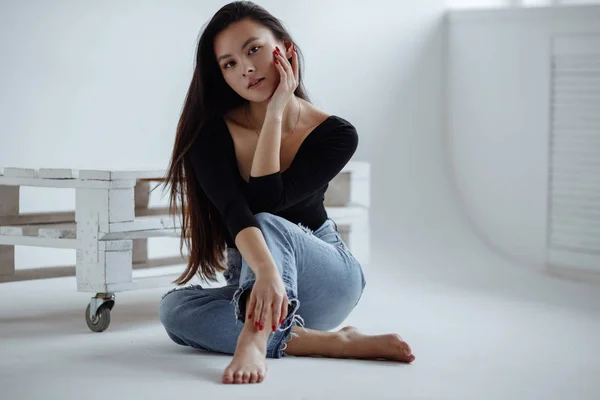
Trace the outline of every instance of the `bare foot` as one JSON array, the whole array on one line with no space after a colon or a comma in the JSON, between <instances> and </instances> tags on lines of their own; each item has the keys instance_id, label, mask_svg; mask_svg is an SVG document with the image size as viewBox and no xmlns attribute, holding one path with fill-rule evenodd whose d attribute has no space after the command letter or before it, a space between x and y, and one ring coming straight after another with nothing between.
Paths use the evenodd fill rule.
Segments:
<instances>
[{"instance_id":1,"label":"bare foot","mask_svg":"<svg viewBox=\"0 0 600 400\"><path fill-rule=\"evenodd\" d=\"M263 331L259 331L251 327L251 325L246 325L243 329L238 339L232 362L229 365L224 372L223 379L223 383L258 383L262 382L267 371L266 356L266 343L269 333L267 330Z\"/></svg>"},{"instance_id":2,"label":"bare foot","mask_svg":"<svg viewBox=\"0 0 600 400\"><path fill-rule=\"evenodd\" d=\"M339 350L341 357L346 358L379 359L384 359L410 363L416 359L412 353L409 345L397 334L369 335L362 334L358 329L352 326L343 327L339 332L341 338Z\"/></svg>"}]
</instances>

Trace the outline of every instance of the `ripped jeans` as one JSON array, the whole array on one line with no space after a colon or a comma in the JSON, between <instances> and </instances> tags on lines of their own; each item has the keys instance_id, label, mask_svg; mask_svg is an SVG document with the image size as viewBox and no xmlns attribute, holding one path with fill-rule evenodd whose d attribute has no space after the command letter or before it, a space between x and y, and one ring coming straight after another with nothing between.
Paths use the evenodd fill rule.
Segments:
<instances>
[{"instance_id":1,"label":"ripped jeans","mask_svg":"<svg viewBox=\"0 0 600 400\"><path fill-rule=\"evenodd\" d=\"M288 314L283 324L269 336L267 344L267 358L280 358L287 355L285 351L288 341L292 339L292 327L296 325L323 331L334 329L344 321L360 300L366 283L362 268L343 241L334 221L328 218L322 226L313 232L300 224L295 224L281 217L268 213L259 213L255 216L284 283L289 301ZM256 280L255 275L237 249L227 248L227 269L224 274L227 283L224 287L210 288L194 285L172 289L163 296L159 310L160 320L169 336L175 343L212 352L233 354L245 320L245 304L240 304L240 299L246 299L245 292L251 289Z\"/></svg>"}]
</instances>

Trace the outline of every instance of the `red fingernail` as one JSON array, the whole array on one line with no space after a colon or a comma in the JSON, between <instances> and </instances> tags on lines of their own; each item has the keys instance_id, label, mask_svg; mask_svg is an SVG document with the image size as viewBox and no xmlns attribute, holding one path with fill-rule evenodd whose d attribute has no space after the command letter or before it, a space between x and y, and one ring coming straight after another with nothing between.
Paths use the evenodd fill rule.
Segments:
<instances>
[{"instance_id":1,"label":"red fingernail","mask_svg":"<svg viewBox=\"0 0 600 400\"><path fill-rule=\"evenodd\" d=\"M249 314L248 317L248 319L252 319L252 314Z\"/></svg>"},{"instance_id":2,"label":"red fingernail","mask_svg":"<svg viewBox=\"0 0 600 400\"><path fill-rule=\"evenodd\" d=\"M278 47L279 46L276 46L276 50L279 54L280 50Z\"/></svg>"},{"instance_id":3,"label":"red fingernail","mask_svg":"<svg viewBox=\"0 0 600 400\"><path fill-rule=\"evenodd\" d=\"M275 333L276 330L276 326L274 325L273 324L272 328Z\"/></svg>"},{"instance_id":4,"label":"red fingernail","mask_svg":"<svg viewBox=\"0 0 600 400\"><path fill-rule=\"evenodd\" d=\"M264 328L264 325L261 324L260 327L261 332Z\"/></svg>"},{"instance_id":5,"label":"red fingernail","mask_svg":"<svg viewBox=\"0 0 600 400\"><path fill-rule=\"evenodd\" d=\"M279 64L278 60L276 59L274 60L275 64Z\"/></svg>"}]
</instances>

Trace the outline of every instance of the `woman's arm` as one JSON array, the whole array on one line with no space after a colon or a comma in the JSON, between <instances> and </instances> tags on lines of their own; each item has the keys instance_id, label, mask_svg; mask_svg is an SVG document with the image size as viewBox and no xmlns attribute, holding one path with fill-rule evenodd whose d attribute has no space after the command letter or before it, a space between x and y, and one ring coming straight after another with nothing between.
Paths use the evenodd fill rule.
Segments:
<instances>
[{"instance_id":1,"label":"woman's arm","mask_svg":"<svg viewBox=\"0 0 600 400\"><path fill-rule=\"evenodd\" d=\"M267 110L255 152L249 178L256 177L261 177L280 172L281 128L284 110L290 99L294 98L294 92L298 85L299 77L298 70L299 72L298 62L294 45L285 51L290 54L283 54L277 46L273 53L274 61L276 68L280 74L280 81L267 106ZM292 64L286 59L289 55L292 59Z\"/></svg>"},{"instance_id":2,"label":"woman's arm","mask_svg":"<svg viewBox=\"0 0 600 400\"><path fill-rule=\"evenodd\" d=\"M249 184L250 195L253 199L255 211L261 211L275 214L292 206L305 199L330 182L343 168L354 154L358 146L358 135L356 129L348 122L337 117L338 122L331 120L326 127L326 131L319 132L319 136L311 141L310 147L305 147L300 150L291 165L284 173L277 172L259 177L250 177Z\"/></svg>"},{"instance_id":3,"label":"woman's arm","mask_svg":"<svg viewBox=\"0 0 600 400\"><path fill-rule=\"evenodd\" d=\"M287 316L288 300L283 282L276 264L267 245L255 215L252 212L237 182L238 171L234 171L235 167L229 164L229 157L223 157L223 151L228 147L222 142L228 133L221 131L212 131L210 125L201 137L196 139L189 155L193 168L200 185L224 219L228 229L236 244L240 253L256 276L256 282L250 294L246 310L249 319L252 314L252 320L260 324L261 330L265 326L278 326L282 323L279 319Z\"/></svg>"},{"instance_id":4,"label":"woman's arm","mask_svg":"<svg viewBox=\"0 0 600 400\"><path fill-rule=\"evenodd\" d=\"M268 109L266 115L261 131L255 151L250 174L250 177L260 177L272 174L280 171L280 158L281 136L282 113L275 110Z\"/></svg>"},{"instance_id":5,"label":"woman's arm","mask_svg":"<svg viewBox=\"0 0 600 400\"><path fill-rule=\"evenodd\" d=\"M241 255L247 262L249 266L258 278L266 272L272 272L277 270L275 262L267 245L262 231L258 228L251 226L240 231L235 238L235 243Z\"/></svg>"}]
</instances>

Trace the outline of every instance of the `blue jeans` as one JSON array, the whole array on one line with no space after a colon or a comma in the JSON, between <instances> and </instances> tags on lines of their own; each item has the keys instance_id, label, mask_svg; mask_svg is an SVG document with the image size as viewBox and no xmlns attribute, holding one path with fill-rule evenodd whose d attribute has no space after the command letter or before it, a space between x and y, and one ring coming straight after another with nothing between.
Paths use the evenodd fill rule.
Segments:
<instances>
[{"instance_id":1,"label":"blue jeans","mask_svg":"<svg viewBox=\"0 0 600 400\"><path fill-rule=\"evenodd\" d=\"M300 224L295 224L281 217L268 213L258 213L256 218L284 283L289 301L288 315L279 329L270 334L267 344L267 358L280 358L286 355L284 351L288 340L292 338L292 327L296 325L323 331L330 330L338 326L344 321L360 300L366 283L361 265L353 256L341 237L335 222L329 218L314 232ZM178 344L213 352L233 354L245 319L245 292L251 289L255 281L255 275L237 249L229 248L227 252L227 270L224 274L227 284L217 288L205 288L195 285L172 289L163 296L159 311L160 319L169 337Z\"/></svg>"}]
</instances>

